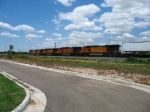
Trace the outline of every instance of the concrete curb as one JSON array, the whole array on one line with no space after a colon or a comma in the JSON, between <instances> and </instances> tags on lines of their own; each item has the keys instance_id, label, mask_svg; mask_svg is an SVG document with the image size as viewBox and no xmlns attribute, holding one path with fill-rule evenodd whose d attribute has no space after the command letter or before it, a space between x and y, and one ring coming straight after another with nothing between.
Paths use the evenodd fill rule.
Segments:
<instances>
[{"instance_id":1,"label":"concrete curb","mask_svg":"<svg viewBox=\"0 0 150 112\"><path fill-rule=\"evenodd\" d=\"M31 98L31 95L28 89L27 89L22 85L14 80L12 79L18 79L5 72L0 72L1 73L6 77L11 80L12 80L17 84L23 88L24 88L24 89L26 93L26 97L25 98L20 105L15 108L12 112L23 112L27 107Z\"/></svg>"},{"instance_id":2,"label":"concrete curb","mask_svg":"<svg viewBox=\"0 0 150 112\"><path fill-rule=\"evenodd\" d=\"M51 68L44 67L35 65L25 64L17 62L8 61L4 60L0 60L1 61L12 63L21 65L30 67L42 69L50 71L62 73L70 75L78 76L92 79L100 80L114 83L119 84L130 87L140 90L144 91L148 93L150 93L150 86L145 85L133 82L128 81L115 78L110 78L102 76L92 75L82 73L74 72L63 70Z\"/></svg>"},{"instance_id":3,"label":"concrete curb","mask_svg":"<svg viewBox=\"0 0 150 112\"><path fill-rule=\"evenodd\" d=\"M28 84L23 82L24 81L19 80L15 77L3 71L0 71L1 75L2 74L9 79L14 81L17 84L23 88L24 88L25 92L26 92L26 96L25 98L20 105L15 108L12 112L44 112L46 106L47 100L45 94L40 90Z\"/></svg>"}]
</instances>

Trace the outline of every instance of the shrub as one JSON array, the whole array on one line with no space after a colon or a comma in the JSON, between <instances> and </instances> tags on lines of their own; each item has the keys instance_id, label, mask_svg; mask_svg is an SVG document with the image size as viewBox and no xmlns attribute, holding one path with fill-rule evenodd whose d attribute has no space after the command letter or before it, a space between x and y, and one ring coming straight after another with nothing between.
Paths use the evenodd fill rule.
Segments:
<instances>
[{"instance_id":1,"label":"shrub","mask_svg":"<svg viewBox=\"0 0 150 112\"><path fill-rule=\"evenodd\" d=\"M12 55L7 55L7 58L12 59L13 59Z\"/></svg>"},{"instance_id":2,"label":"shrub","mask_svg":"<svg viewBox=\"0 0 150 112\"><path fill-rule=\"evenodd\" d=\"M148 58L146 62L148 64L150 64L150 58Z\"/></svg>"},{"instance_id":3,"label":"shrub","mask_svg":"<svg viewBox=\"0 0 150 112\"><path fill-rule=\"evenodd\" d=\"M18 58L24 59L28 59L29 57L25 55L19 55Z\"/></svg>"},{"instance_id":4,"label":"shrub","mask_svg":"<svg viewBox=\"0 0 150 112\"><path fill-rule=\"evenodd\" d=\"M139 59L139 63L144 64L146 64L146 61L144 60Z\"/></svg>"},{"instance_id":5,"label":"shrub","mask_svg":"<svg viewBox=\"0 0 150 112\"><path fill-rule=\"evenodd\" d=\"M122 62L129 63L138 63L140 61L135 57L130 57L126 59Z\"/></svg>"}]
</instances>

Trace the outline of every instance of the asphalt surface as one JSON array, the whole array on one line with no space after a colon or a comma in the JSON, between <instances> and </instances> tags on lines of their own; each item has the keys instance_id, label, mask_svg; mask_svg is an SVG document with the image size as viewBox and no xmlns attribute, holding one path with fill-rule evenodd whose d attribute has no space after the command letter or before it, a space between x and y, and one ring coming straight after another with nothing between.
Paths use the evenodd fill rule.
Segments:
<instances>
[{"instance_id":1,"label":"asphalt surface","mask_svg":"<svg viewBox=\"0 0 150 112\"><path fill-rule=\"evenodd\" d=\"M145 92L128 87L113 83L84 78L79 77L65 74L48 71L35 68L32 68L15 64L8 63L6 62L1 62L0 60L0 70L7 72L12 75L39 89L44 92L47 98L47 103L46 107L45 112L150 112L150 94L149 94Z\"/></svg>"}]
</instances>

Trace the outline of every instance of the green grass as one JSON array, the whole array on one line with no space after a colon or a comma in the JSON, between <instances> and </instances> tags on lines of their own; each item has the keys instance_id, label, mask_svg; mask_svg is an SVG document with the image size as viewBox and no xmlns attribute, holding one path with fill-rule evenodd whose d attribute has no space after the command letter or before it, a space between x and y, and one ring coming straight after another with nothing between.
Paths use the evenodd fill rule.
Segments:
<instances>
[{"instance_id":1,"label":"green grass","mask_svg":"<svg viewBox=\"0 0 150 112\"><path fill-rule=\"evenodd\" d=\"M9 112L16 108L24 99L26 94L25 93L24 89L19 86L11 80L10 80L1 74L0 75L0 112Z\"/></svg>"},{"instance_id":2,"label":"green grass","mask_svg":"<svg viewBox=\"0 0 150 112\"><path fill-rule=\"evenodd\" d=\"M148 60L143 60L133 57L128 58L122 62L116 60L114 61L110 61L106 59L96 61L96 60L87 59L79 58L68 58L50 57L30 57L27 55L15 55L11 57L6 56L2 58L14 60L26 63L35 63L40 66L45 66L49 67L60 66L77 67L87 68L91 68L99 70L114 70L126 73L133 73L146 75L150 75L150 58L146 59Z\"/></svg>"}]
</instances>

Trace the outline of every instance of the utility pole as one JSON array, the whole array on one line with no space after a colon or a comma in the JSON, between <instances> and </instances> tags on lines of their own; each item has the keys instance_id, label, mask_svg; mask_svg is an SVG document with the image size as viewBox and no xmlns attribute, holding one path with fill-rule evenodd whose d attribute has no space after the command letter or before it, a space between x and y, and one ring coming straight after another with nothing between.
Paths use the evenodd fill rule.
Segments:
<instances>
[{"instance_id":1,"label":"utility pole","mask_svg":"<svg viewBox=\"0 0 150 112\"><path fill-rule=\"evenodd\" d=\"M56 42L55 44L55 49L56 47Z\"/></svg>"},{"instance_id":2,"label":"utility pole","mask_svg":"<svg viewBox=\"0 0 150 112\"><path fill-rule=\"evenodd\" d=\"M110 31L108 31L109 33L109 46L110 44Z\"/></svg>"}]
</instances>

